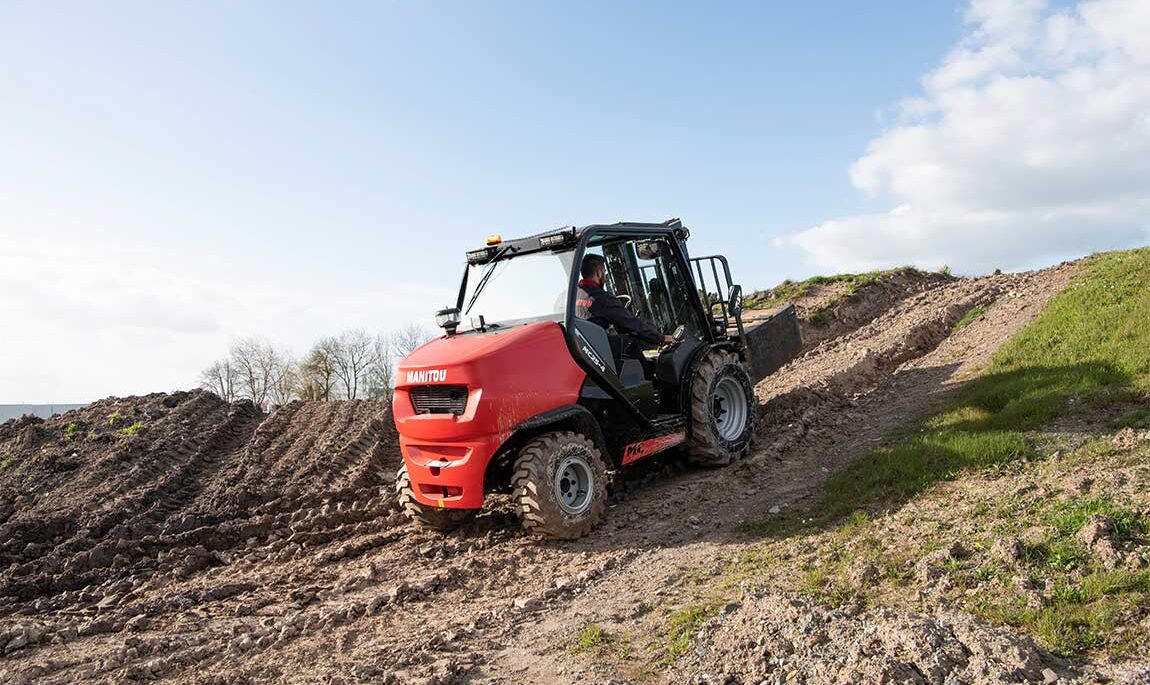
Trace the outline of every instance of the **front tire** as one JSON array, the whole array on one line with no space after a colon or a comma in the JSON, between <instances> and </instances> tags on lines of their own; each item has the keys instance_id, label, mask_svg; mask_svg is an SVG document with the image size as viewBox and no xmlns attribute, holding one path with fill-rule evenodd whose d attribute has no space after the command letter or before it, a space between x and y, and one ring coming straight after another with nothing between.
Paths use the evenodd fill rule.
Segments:
<instances>
[{"instance_id":1,"label":"front tire","mask_svg":"<svg viewBox=\"0 0 1150 685\"><path fill-rule=\"evenodd\" d=\"M602 519L606 510L606 467L601 452L591 440L577 433L565 431L548 433L535 438L522 447L516 460L512 481L514 502L523 527L530 533L558 539L575 539L587 535Z\"/></svg>"},{"instance_id":2,"label":"front tire","mask_svg":"<svg viewBox=\"0 0 1150 685\"><path fill-rule=\"evenodd\" d=\"M454 530L474 517L476 510L439 508L426 505L415 499L406 464L404 464L396 475L395 486L398 501L401 509L408 518L423 527L445 532Z\"/></svg>"},{"instance_id":3,"label":"front tire","mask_svg":"<svg viewBox=\"0 0 1150 685\"><path fill-rule=\"evenodd\" d=\"M726 350L711 350L699 364L692 382L691 431L688 458L692 463L711 466L725 466L745 456L750 450L755 431L757 408L752 383L737 355Z\"/></svg>"}]
</instances>

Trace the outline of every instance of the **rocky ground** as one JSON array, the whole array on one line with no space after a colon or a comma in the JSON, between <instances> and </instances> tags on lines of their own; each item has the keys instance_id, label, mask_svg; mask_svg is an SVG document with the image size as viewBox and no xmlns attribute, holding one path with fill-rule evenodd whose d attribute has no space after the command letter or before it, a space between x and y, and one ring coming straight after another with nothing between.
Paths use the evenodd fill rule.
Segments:
<instances>
[{"instance_id":1,"label":"rocky ground","mask_svg":"<svg viewBox=\"0 0 1150 685\"><path fill-rule=\"evenodd\" d=\"M827 475L877 446L892 432L930 411L1070 281L1073 264L1042 271L971 279L946 278L891 298L758 385L763 430L755 455L735 467L719 470L686 469L673 454L615 484L608 520L592 537L569 543L542 542L521 535L506 501L497 501L469 527L448 536L417 530L393 508L389 482L399 460L387 407L378 403L291 404L266 417L247 404L228 405L201 391L106 401L47 421L21 420L0 425L0 681L53 683L164 680L176 682L483 683L645 682L1019 682L1050 678L1137 678L1137 666L1061 661L1008 628L993 628L960 610L830 609L760 581L744 587L735 571L757 543L739 525L809 506ZM707 594L738 596L715 613L691 614L691 606Z\"/></svg>"}]
</instances>

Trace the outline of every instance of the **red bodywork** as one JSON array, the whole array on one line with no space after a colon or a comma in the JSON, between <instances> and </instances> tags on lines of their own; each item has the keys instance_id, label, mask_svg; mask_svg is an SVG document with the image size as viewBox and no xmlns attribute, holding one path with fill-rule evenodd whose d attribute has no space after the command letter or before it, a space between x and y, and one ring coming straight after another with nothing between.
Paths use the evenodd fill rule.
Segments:
<instances>
[{"instance_id":1,"label":"red bodywork","mask_svg":"<svg viewBox=\"0 0 1150 685\"><path fill-rule=\"evenodd\" d=\"M544 321L502 330L446 336L421 346L399 363L392 406L402 452L417 500L427 505L460 509L478 509L483 504L485 471L492 457L510 436L517 425L530 418L577 401L586 375L571 358L561 326L554 321ZM410 396L410 388L422 385L467 386L468 396L463 414L416 414Z\"/></svg>"}]
</instances>

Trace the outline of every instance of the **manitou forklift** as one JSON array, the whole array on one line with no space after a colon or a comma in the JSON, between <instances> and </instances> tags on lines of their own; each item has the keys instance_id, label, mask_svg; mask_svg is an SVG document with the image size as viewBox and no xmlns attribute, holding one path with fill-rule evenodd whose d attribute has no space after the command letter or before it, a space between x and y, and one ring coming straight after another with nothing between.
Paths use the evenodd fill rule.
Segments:
<instances>
[{"instance_id":1,"label":"manitou forklift","mask_svg":"<svg viewBox=\"0 0 1150 685\"><path fill-rule=\"evenodd\" d=\"M398 365L392 406L404 463L396 478L397 497L407 516L428 527L449 531L479 511L487 493L510 492L524 529L548 537L570 539L586 535L605 515L607 473L682 444L692 462L725 466L748 452L755 432L756 404L746 362L740 286L732 284L726 258L719 256L690 258L685 244L690 232L676 219L659 224L627 223L565 228L517 240L488 236L485 247L469 252L456 306L439 311L436 320L446 334L413 351ZM609 330L586 319L586 294L579 291L580 264L591 253L604 258L607 273L603 288L617 296L635 315L673 337L675 343L645 350L624 331Z\"/></svg>"}]
</instances>

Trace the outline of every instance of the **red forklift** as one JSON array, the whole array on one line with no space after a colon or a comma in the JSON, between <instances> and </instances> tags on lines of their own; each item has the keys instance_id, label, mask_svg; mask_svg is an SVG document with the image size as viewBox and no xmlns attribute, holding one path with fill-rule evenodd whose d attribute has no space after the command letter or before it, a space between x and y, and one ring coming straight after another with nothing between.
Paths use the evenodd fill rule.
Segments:
<instances>
[{"instance_id":1,"label":"red forklift","mask_svg":"<svg viewBox=\"0 0 1150 685\"><path fill-rule=\"evenodd\" d=\"M430 528L450 531L476 514L488 493L509 493L525 530L551 538L572 539L587 535L605 516L608 473L680 445L694 463L722 467L749 453L754 438L757 406L747 368L740 286L732 283L727 261L723 256L690 257L686 248L689 231L676 219L661 223L622 223L564 228L512 241L491 235L483 248L469 252L456 305L439 311L436 317L445 334L415 350L399 363L392 406L404 462L395 481L399 502L410 519ZM675 340L656 349L640 349L628 334L588 321L580 301L580 264L590 254L599 255L606 263L605 289L617 296L634 314Z\"/></svg>"}]
</instances>

